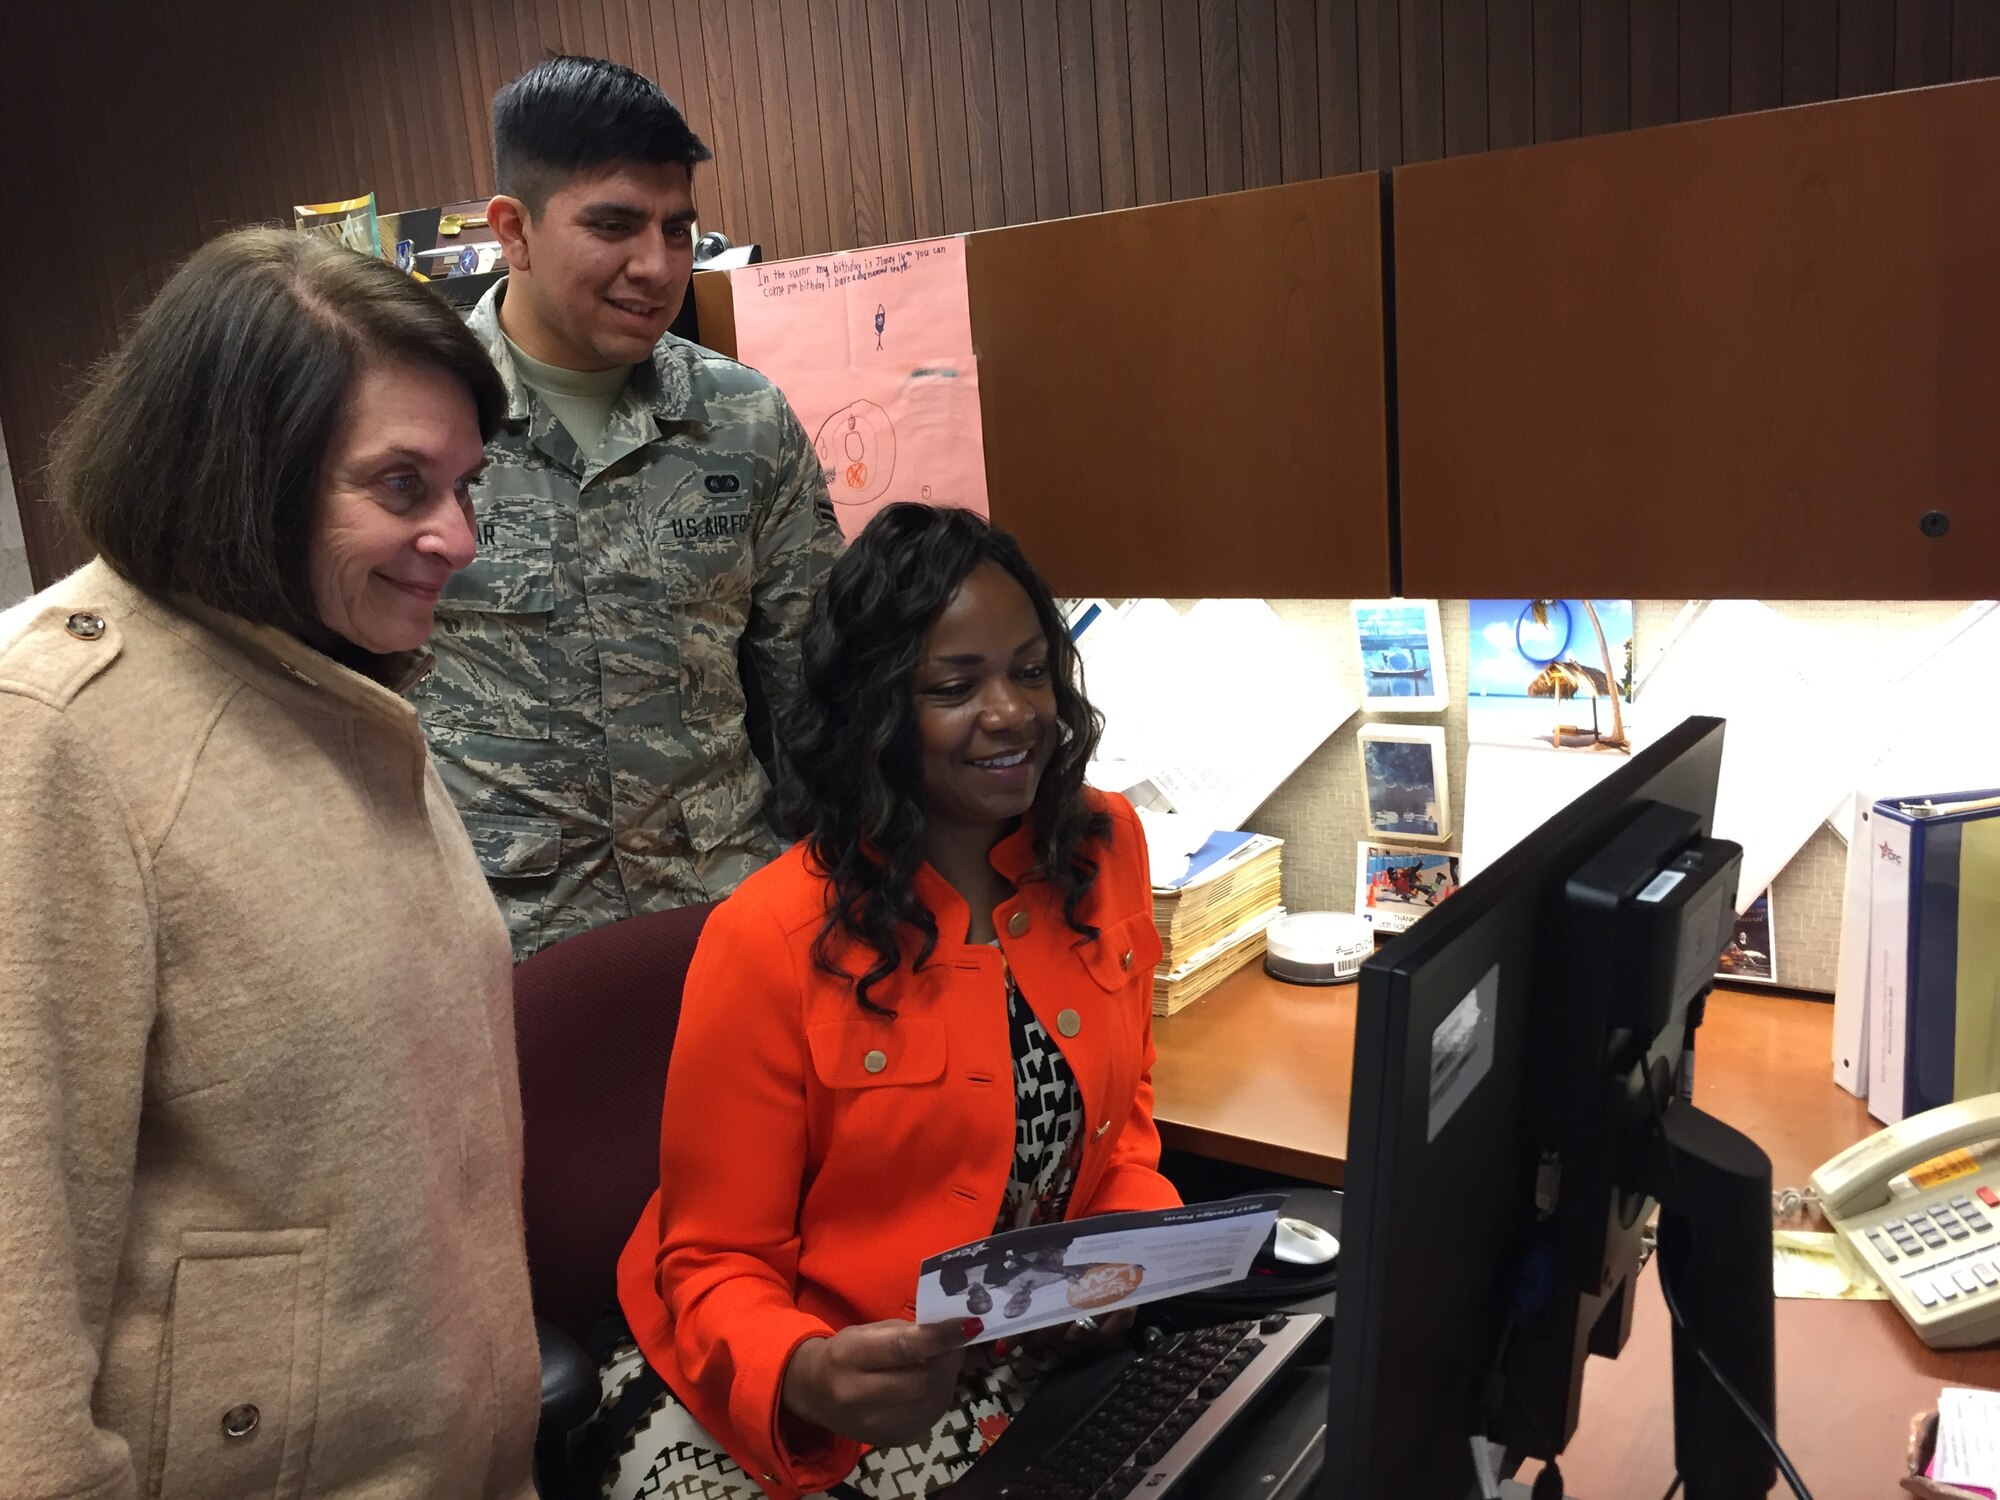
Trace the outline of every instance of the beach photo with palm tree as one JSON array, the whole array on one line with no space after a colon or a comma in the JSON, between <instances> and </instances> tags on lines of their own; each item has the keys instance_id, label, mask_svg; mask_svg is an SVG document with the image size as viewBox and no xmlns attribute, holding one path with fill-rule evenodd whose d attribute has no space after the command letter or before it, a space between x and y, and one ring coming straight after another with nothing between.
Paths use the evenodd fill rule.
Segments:
<instances>
[{"instance_id":1,"label":"beach photo with palm tree","mask_svg":"<svg viewBox=\"0 0 2000 1500\"><path fill-rule=\"evenodd\" d=\"M1469 613L1468 729L1473 739L1545 745L1554 749L1630 753L1624 712L1630 700L1632 664L1632 608L1630 600L1519 599L1471 601Z\"/></svg>"}]
</instances>

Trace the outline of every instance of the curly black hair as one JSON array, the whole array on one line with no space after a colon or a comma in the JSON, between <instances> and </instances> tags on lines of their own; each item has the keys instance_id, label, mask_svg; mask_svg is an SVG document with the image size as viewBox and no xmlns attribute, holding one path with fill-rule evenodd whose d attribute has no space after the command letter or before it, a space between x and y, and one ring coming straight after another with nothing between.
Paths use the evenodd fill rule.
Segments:
<instances>
[{"instance_id":1,"label":"curly black hair","mask_svg":"<svg viewBox=\"0 0 2000 1500\"><path fill-rule=\"evenodd\" d=\"M928 630L968 576L983 563L1003 567L1026 592L1045 635L1058 720L1058 743L1040 779L1031 812L1039 874L1058 893L1067 925L1087 939L1097 932L1076 915L1100 868L1086 848L1108 835L1112 819L1084 793L1084 772L1100 737L1102 720L1081 692L1076 652L1050 592L1012 537L967 510L898 502L883 509L836 561L814 605L803 643L802 685L785 718L783 737L788 772L779 796L780 817L832 881L827 918L813 949L816 964L828 973L846 975L835 957L842 935L874 953L873 963L855 979L856 998L865 1010L891 1016L869 993L898 970L910 931L919 939L912 969L927 963L939 940L935 916L916 893L914 877L926 854L927 810L922 790L913 676Z\"/></svg>"}]
</instances>

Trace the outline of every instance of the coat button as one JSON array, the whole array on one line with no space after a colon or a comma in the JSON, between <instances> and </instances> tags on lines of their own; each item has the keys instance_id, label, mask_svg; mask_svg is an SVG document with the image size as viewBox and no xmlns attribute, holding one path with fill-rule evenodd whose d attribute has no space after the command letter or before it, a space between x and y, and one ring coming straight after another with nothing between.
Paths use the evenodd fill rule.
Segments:
<instances>
[{"instance_id":1,"label":"coat button","mask_svg":"<svg viewBox=\"0 0 2000 1500\"><path fill-rule=\"evenodd\" d=\"M878 1049L874 1049L866 1053L863 1060L863 1065L866 1071L871 1074L879 1074L886 1068L888 1060L885 1053Z\"/></svg>"},{"instance_id":2,"label":"coat button","mask_svg":"<svg viewBox=\"0 0 2000 1500\"><path fill-rule=\"evenodd\" d=\"M1121 968L1128 972L1132 966L1134 958L1134 950L1127 949L1120 958Z\"/></svg>"},{"instance_id":3,"label":"coat button","mask_svg":"<svg viewBox=\"0 0 2000 1500\"><path fill-rule=\"evenodd\" d=\"M1007 929L1010 935L1016 937L1023 937L1030 929L1030 917L1028 912L1024 910L1018 910L1008 918Z\"/></svg>"},{"instance_id":4,"label":"coat button","mask_svg":"<svg viewBox=\"0 0 2000 1500\"><path fill-rule=\"evenodd\" d=\"M95 614L80 612L69 615L65 622L65 629L75 638L88 641L99 639L105 632L106 628L105 620Z\"/></svg>"},{"instance_id":5,"label":"coat button","mask_svg":"<svg viewBox=\"0 0 2000 1500\"><path fill-rule=\"evenodd\" d=\"M1079 1034L1081 1027L1081 1018L1076 1010L1066 1008L1059 1013L1057 1019L1057 1029L1064 1037L1072 1038Z\"/></svg>"},{"instance_id":6,"label":"coat button","mask_svg":"<svg viewBox=\"0 0 2000 1500\"><path fill-rule=\"evenodd\" d=\"M1093 1138L1100 1138L1105 1134L1109 1127L1111 1121L1107 1120L1096 1127Z\"/></svg>"},{"instance_id":7,"label":"coat button","mask_svg":"<svg viewBox=\"0 0 2000 1500\"><path fill-rule=\"evenodd\" d=\"M226 1439L237 1440L247 1438L257 1430L261 1415L258 1407L254 1404L244 1403L231 1408L223 1414L221 1425L222 1434Z\"/></svg>"}]
</instances>

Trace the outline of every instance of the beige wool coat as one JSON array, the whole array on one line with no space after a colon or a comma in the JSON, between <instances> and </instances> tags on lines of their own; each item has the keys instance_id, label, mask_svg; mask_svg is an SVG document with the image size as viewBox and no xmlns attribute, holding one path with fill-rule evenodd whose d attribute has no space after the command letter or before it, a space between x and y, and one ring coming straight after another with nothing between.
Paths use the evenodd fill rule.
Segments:
<instances>
[{"instance_id":1,"label":"beige wool coat","mask_svg":"<svg viewBox=\"0 0 2000 1500\"><path fill-rule=\"evenodd\" d=\"M507 934L406 702L280 632L153 602L96 562L0 617L0 1496L76 1500L336 1497L340 1500L512 1500L526 1496L540 1385L520 1221L521 1152Z\"/></svg>"}]
</instances>

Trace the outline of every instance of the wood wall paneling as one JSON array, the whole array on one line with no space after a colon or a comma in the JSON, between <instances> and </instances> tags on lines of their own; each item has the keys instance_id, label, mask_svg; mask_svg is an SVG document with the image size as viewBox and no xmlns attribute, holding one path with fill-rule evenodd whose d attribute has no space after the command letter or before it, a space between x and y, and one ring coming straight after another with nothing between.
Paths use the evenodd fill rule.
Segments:
<instances>
[{"instance_id":1,"label":"wood wall paneling","mask_svg":"<svg viewBox=\"0 0 2000 1500\"><path fill-rule=\"evenodd\" d=\"M1402 147L1410 159L1434 159L1445 155L1446 114L1442 87L1422 87L1434 59L1441 69L1445 49L1441 0L1400 0L1397 11L1397 53L1400 70L1399 89Z\"/></svg>"},{"instance_id":2,"label":"wood wall paneling","mask_svg":"<svg viewBox=\"0 0 2000 1500\"><path fill-rule=\"evenodd\" d=\"M928 32L936 148L945 233L963 233L977 223L973 200L969 111L962 56L958 0L937 0L922 8ZM827 245L852 245L852 236L833 236Z\"/></svg>"},{"instance_id":3,"label":"wood wall paneling","mask_svg":"<svg viewBox=\"0 0 2000 1500\"><path fill-rule=\"evenodd\" d=\"M1581 133L1581 0L1534 0L1534 28L1535 142L1569 139Z\"/></svg>"},{"instance_id":4,"label":"wood wall paneling","mask_svg":"<svg viewBox=\"0 0 2000 1500\"><path fill-rule=\"evenodd\" d=\"M1581 9L1580 62L1581 82L1581 133L1594 135L1628 128L1632 123L1631 99L1633 66L1630 43L1630 13L1623 5L1584 4Z\"/></svg>"},{"instance_id":5,"label":"wood wall paneling","mask_svg":"<svg viewBox=\"0 0 2000 1500\"><path fill-rule=\"evenodd\" d=\"M373 188L384 211L482 197L493 189L487 117L492 90L550 51L598 50L658 78L717 154L696 178L703 223L774 258L1166 201L1771 105L2000 74L2000 23L1991 0L415 0L291 12L280 29L247 0L209 0L194 9L77 0L65 7L17 6L0 59L0 209L13 223L80 227L51 255L47 235L0 241L0 272L13 294L0 355L0 404L38 582L81 559L43 507L45 445L78 380L181 257L229 225L289 218L290 205Z\"/></svg>"},{"instance_id":6,"label":"wood wall paneling","mask_svg":"<svg viewBox=\"0 0 2000 1500\"><path fill-rule=\"evenodd\" d=\"M1253 188L1277 185L1286 180L1284 107L1287 102L1281 85L1277 5L1275 0L1243 0L1237 11L1237 41L1242 122L1243 187Z\"/></svg>"},{"instance_id":7,"label":"wood wall paneling","mask_svg":"<svg viewBox=\"0 0 2000 1500\"><path fill-rule=\"evenodd\" d=\"M1489 149L1489 89L1488 76L1490 37L1486 0L1444 0L1442 22L1440 87L1444 106L1444 154L1458 156Z\"/></svg>"},{"instance_id":8,"label":"wood wall paneling","mask_svg":"<svg viewBox=\"0 0 2000 1500\"><path fill-rule=\"evenodd\" d=\"M1329 176L1361 170L1358 6L1363 0L1321 0L1316 27L1316 71L1319 87L1319 113L1321 125L1321 172Z\"/></svg>"},{"instance_id":9,"label":"wood wall paneling","mask_svg":"<svg viewBox=\"0 0 2000 1500\"><path fill-rule=\"evenodd\" d=\"M1535 128L1534 87L1534 11L1532 0L1490 0L1486 14L1488 148L1501 149L1532 144Z\"/></svg>"},{"instance_id":10,"label":"wood wall paneling","mask_svg":"<svg viewBox=\"0 0 2000 1500\"><path fill-rule=\"evenodd\" d=\"M1091 0L1091 62L1095 73L1094 94L1103 207L1112 210L1134 206L1139 202L1137 150L1126 0Z\"/></svg>"},{"instance_id":11,"label":"wood wall paneling","mask_svg":"<svg viewBox=\"0 0 2000 1500\"><path fill-rule=\"evenodd\" d=\"M2000 386L2000 293L1983 248L2000 241L2000 202L1986 188L2000 154L2000 81L1730 118L1701 128L1599 138L1531 152L1408 167L1394 187L1403 584L1411 595L1562 594L1610 577L1634 597L1957 598L1988 594L2000 569L2000 511L1986 501L2000 453L1989 394ZM1925 537L1918 519L1933 507L1951 517L1946 538Z\"/></svg>"}]
</instances>

